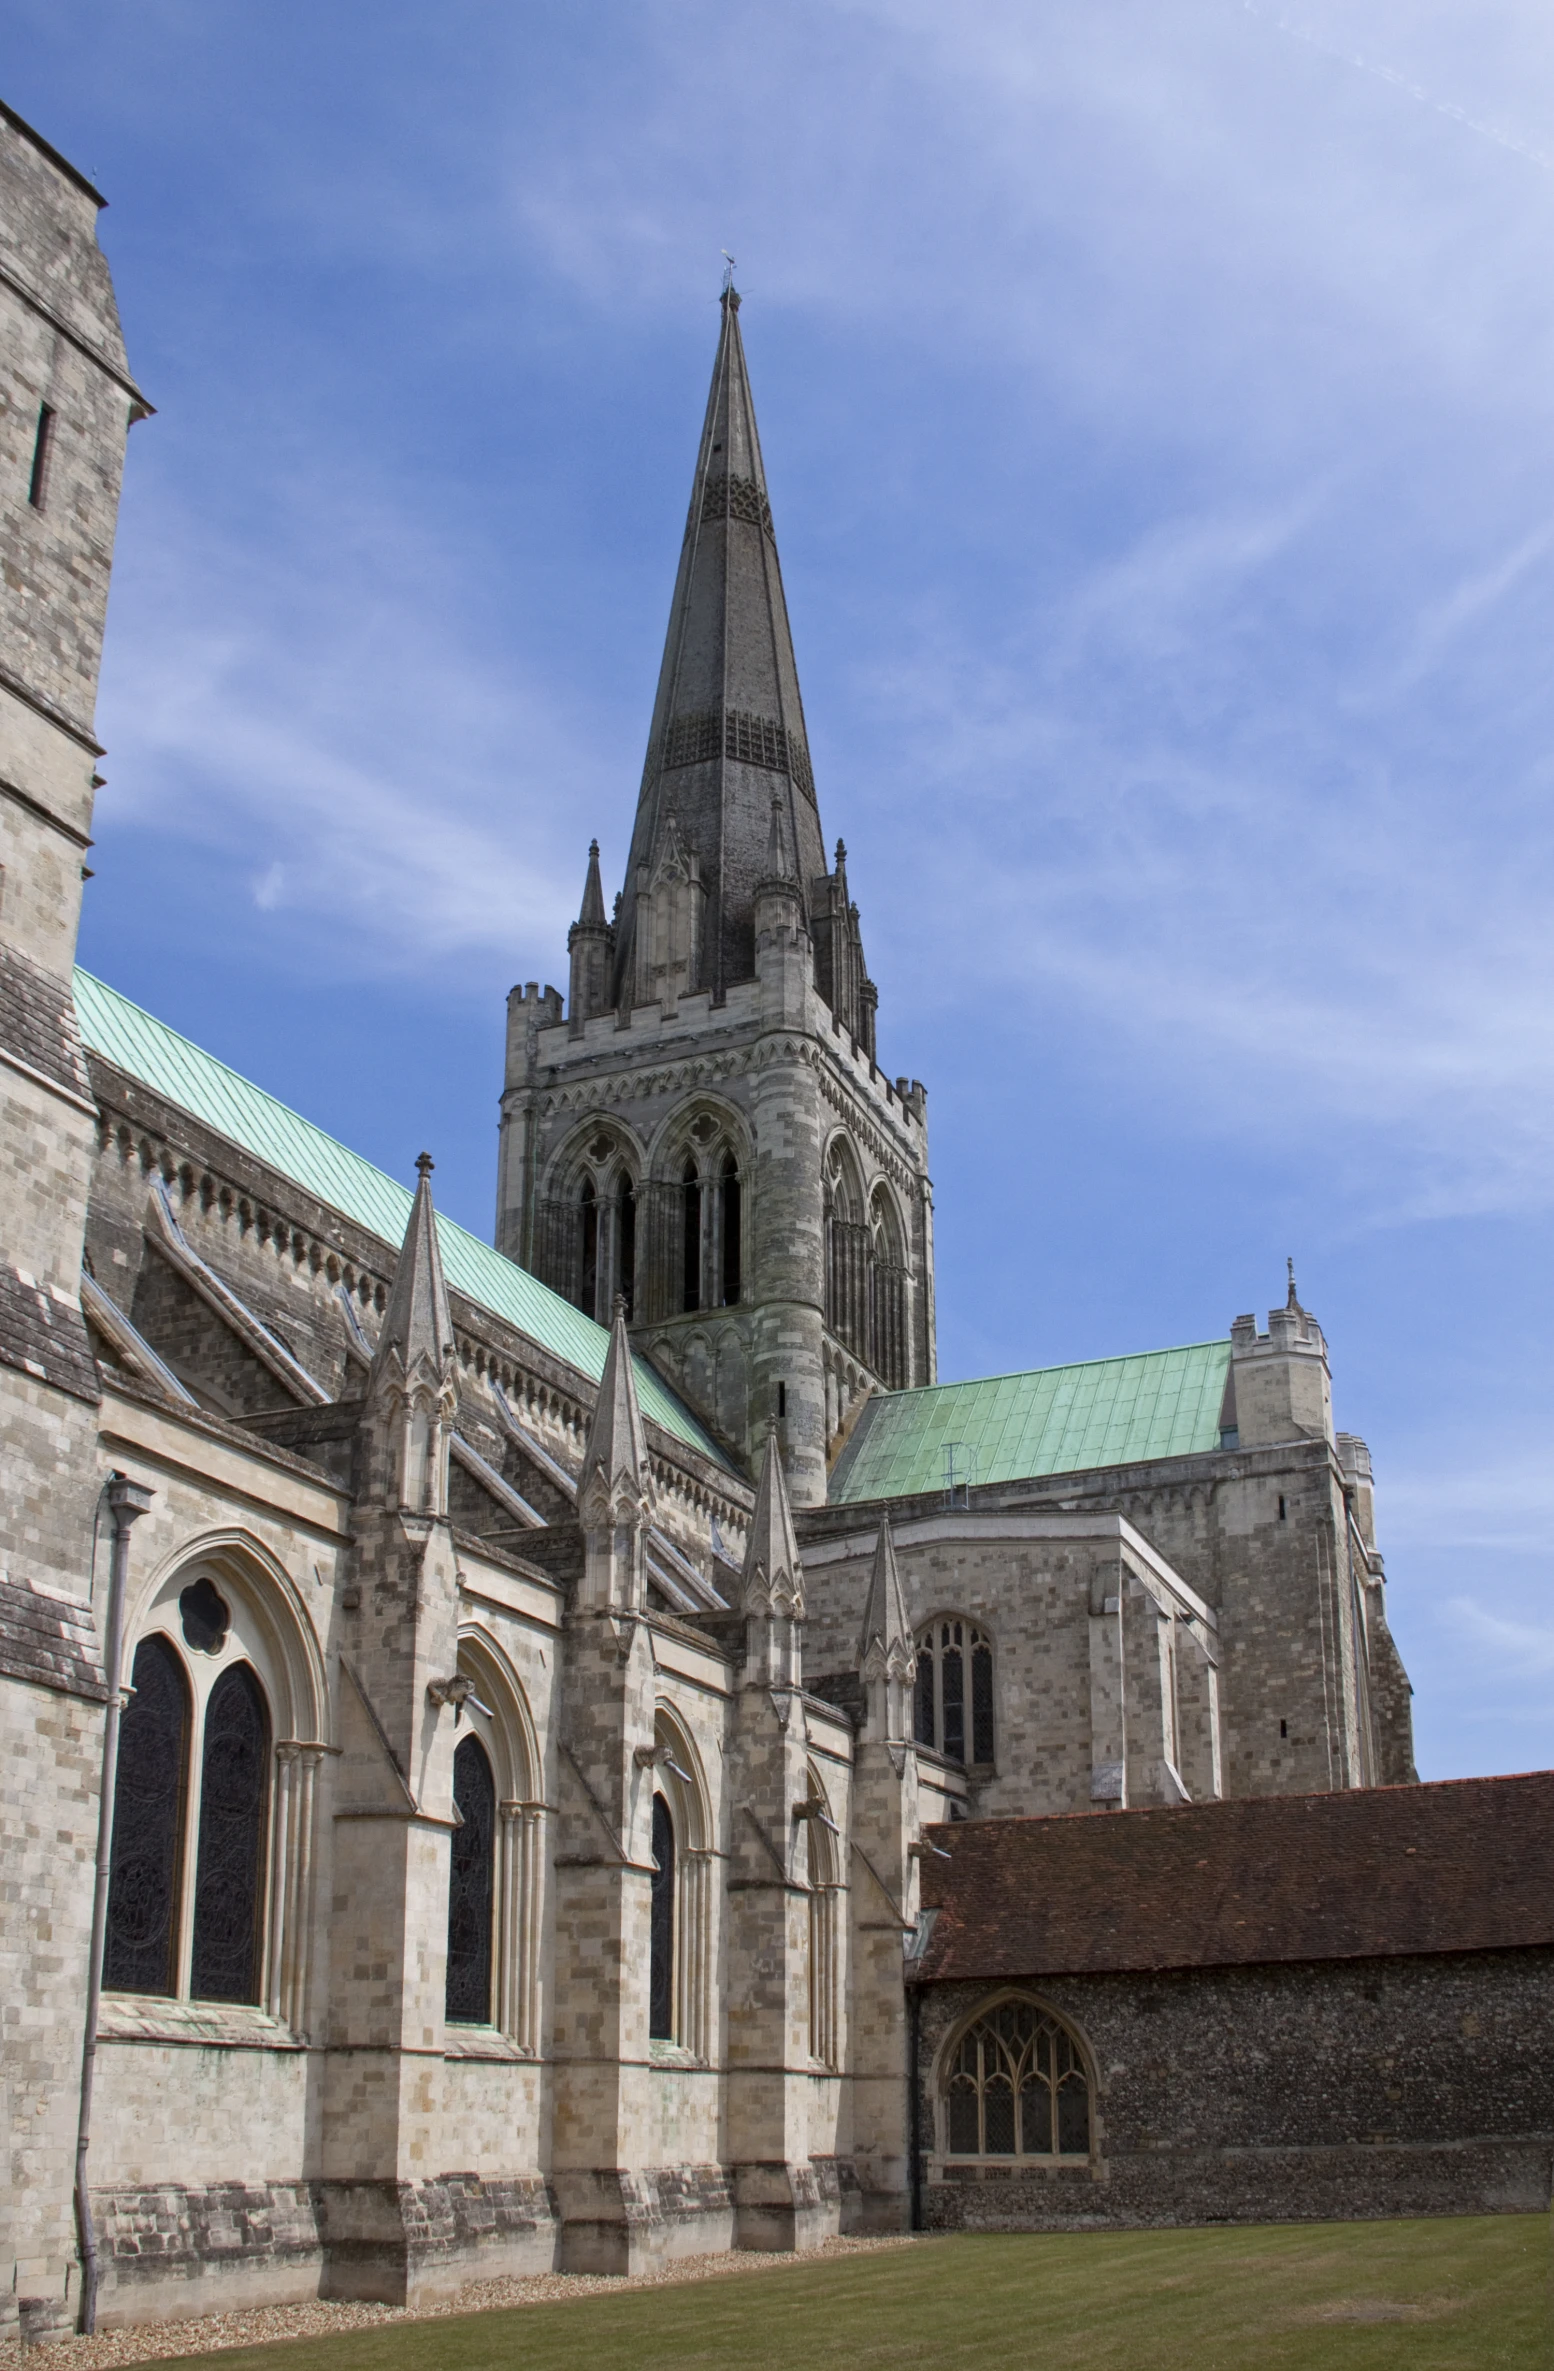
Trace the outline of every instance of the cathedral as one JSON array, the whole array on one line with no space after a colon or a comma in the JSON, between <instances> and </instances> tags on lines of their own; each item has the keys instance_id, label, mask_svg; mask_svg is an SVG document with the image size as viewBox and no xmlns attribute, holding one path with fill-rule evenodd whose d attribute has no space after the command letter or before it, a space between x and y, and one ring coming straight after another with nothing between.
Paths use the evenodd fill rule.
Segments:
<instances>
[{"instance_id":1,"label":"cathedral","mask_svg":"<svg viewBox=\"0 0 1554 2371\"><path fill-rule=\"evenodd\" d=\"M1547 2206L1554 2089L1554 1941L1548 1778L1417 1784L1407 1680L1389 1634L1366 1443L1334 1425L1328 1343L1291 1276L1266 1320L1211 1310L1201 1342L975 1381L938 1382L926 1088L889 1071L845 847L825 841L734 286L722 312L626 870L612 904L592 846L561 988L530 982L510 994L492 1241L437 1214L432 1159L396 1181L74 962L96 776L95 696L126 437L151 411L127 359L88 181L17 115L0 108L0 539L0 1695L6 2328L30 2338L321 2295L411 2302L526 2269L630 2272L677 2254L812 2248L830 2234Z\"/></svg>"}]
</instances>

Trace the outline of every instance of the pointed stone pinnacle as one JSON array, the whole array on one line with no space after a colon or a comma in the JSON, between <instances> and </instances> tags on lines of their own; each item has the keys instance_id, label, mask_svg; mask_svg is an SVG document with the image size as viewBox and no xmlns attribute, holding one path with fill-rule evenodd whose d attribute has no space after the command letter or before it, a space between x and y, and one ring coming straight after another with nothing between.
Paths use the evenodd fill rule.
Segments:
<instances>
[{"instance_id":1,"label":"pointed stone pinnacle","mask_svg":"<svg viewBox=\"0 0 1554 2371\"><path fill-rule=\"evenodd\" d=\"M1301 1306L1298 1297L1293 1260L1293 1256L1287 1257L1288 1287L1286 1308L1291 1311L1300 1311Z\"/></svg>"},{"instance_id":2,"label":"pointed stone pinnacle","mask_svg":"<svg viewBox=\"0 0 1554 2371\"><path fill-rule=\"evenodd\" d=\"M652 1493L643 1421L637 1396L624 1296L616 1296L609 1346L585 1449L578 1491L579 1518L586 1530L644 1520Z\"/></svg>"},{"instance_id":3,"label":"pointed stone pinnacle","mask_svg":"<svg viewBox=\"0 0 1554 2371\"><path fill-rule=\"evenodd\" d=\"M580 928L606 928L606 920L599 861L599 843L596 839L590 842L589 858L581 907L578 919Z\"/></svg>"},{"instance_id":4,"label":"pointed stone pinnacle","mask_svg":"<svg viewBox=\"0 0 1554 2371\"><path fill-rule=\"evenodd\" d=\"M440 1378L449 1374L456 1355L455 1336L443 1274L430 1183L433 1161L425 1151L416 1159L419 1179L387 1306L374 1364L375 1375L393 1357L407 1376L419 1364Z\"/></svg>"},{"instance_id":5,"label":"pointed stone pinnacle","mask_svg":"<svg viewBox=\"0 0 1554 2371\"><path fill-rule=\"evenodd\" d=\"M900 1671L914 1659L914 1641L901 1587L889 1519L882 1516L859 1643L859 1669L867 1675L871 1666Z\"/></svg>"},{"instance_id":6,"label":"pointed stone pinnacle","mask_svg":"<svg viewBox=\"0 0 1554 2371\"><path fill-rule=\"evenodd\" d=\"M774 1613L801 1619L804 1610L802 1568L778 1446L777 1425L770 1423L743 1567L743 1589L746 1612L758 1615Z\"/></svg>"}]
</instances>

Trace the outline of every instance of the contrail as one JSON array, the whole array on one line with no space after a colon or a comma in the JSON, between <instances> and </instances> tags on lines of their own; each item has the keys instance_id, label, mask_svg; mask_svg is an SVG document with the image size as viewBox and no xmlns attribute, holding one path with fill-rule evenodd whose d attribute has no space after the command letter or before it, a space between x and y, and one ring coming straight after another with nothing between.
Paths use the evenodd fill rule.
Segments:
<instances>
[{"instance_id":1,"label":"contrail","mask_svg":"<svg viewBox=\"0 0 1554 2371\"><path fill-rule=\"evenodd\" d=\"M1336 62L1343 63L1391 86L1423 106L1459 124L1499 146L1531 161L1546 171L1554 171L1554 155L1476 117L1457 104L1440 99L1393 68L1378 63L1360 53L1339 49L1320 37L1310 27L1256 5L1258 0L1241 0L1244 11L1291 38L1300 41Z\"/></svg>"}]
</instances>

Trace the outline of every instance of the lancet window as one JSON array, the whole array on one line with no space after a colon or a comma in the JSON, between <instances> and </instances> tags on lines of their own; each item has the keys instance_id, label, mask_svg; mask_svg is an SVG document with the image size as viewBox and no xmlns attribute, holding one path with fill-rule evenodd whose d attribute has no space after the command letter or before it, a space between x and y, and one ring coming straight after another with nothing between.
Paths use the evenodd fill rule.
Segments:
<instances>
[{"instance_id":1,"label":"lancet window","mask_svg":"<svg viewBox=\"0 0 1554 2371\"><path fill-rule=\"evenodd\" d=\"M813 1765L809 1765L806 1829L808 1870L807 2001L811 2058L829 2068L840 2064L840 1892L836 1832L823 1785Z\"/></svg>"},{"instance_id":2,"label":"lancet window","mask_svg":"<svg viewBox=\"0 0 1554 2371\"><path fill-rule=\"evenodd\" d=\"M489 1758L477 1736L465 1736L454 1753L454 1804L458 1822L451 1841L446 1987L446 2015L449 2021L484 2025L491 2021L494 1968L494 1909L496 1885L496 1791Z\"/></svg>"},{"instance_id":3,"label":"lancet window","mask_svg":"<svg viewBox=\"0 0 1554 2371\"><path fill-rule=\"evenodd\" d=\"M866 1203L856 1155L843 1137L835 1138L828 1152L823 1181L825 1248L826 1323L833 1334L889 1389L904 1388L909 1380L907 1266L904 1238L895 1199L884 1182L878 1183Z\"/></svg>"},{"instance_id":4,"label":"lancet window","mask_svg":"<svg viewBox=\"0 0 1554 2371\"><path fill-rule=\"evenodd\" d=\"M232 1634L232 1607L210 1578L191 1581L166 1610L177 1620L142 1639L135 1652L116 1765L104 1976L110 1990L255 2004L263 1998L270 1809L273 1777L272 1719L266 1690Z\"/></svg>"},{"instance_id":5,"label":"lancet window","mask_svg":"<svg viewBox=\"0 0 1554 2371\"><path fill-rule=\"evenodd\" d=\"M708 1805L696 1755L671 1709L661 1706L655 1718L655 1788L651 1812L652 1860L648 2005L650 2042L704 2061L710 2054L713 1929Z\"/></svg>"},{"instance_id":6,"label":"lancet window","mask_svg":"<svg viewBox=\"0 0 1554 2371\"><path fill-rule=\"evenodd\" d=\"M675 2037L676 1846L673 1818L663 1794L654 1795L652 1818L652 1846L654 1869L651 1882L649 2035L652 2040L674 2041Z\"/></svg>"},{"instance_id":7,"label":"lancet window","mask_svg":"<svg viewBox=\"0 0 1554 2371\"><path fill-rule=\"evenodd\" d=\"M543 1911L544 1805L537 1799L535 1742L527 1705L515 1676L488 1640L472 1629L460 1641L458 1671L474 1683L459 1716L469 1729L456 1744L453 1761L453 1806L456 1816L450 1841L445 2013L449 2026L492 2026L530 2053L539 2047L539 1941Z\"/></svg>"},{"instance_id":8,"label":"lancet window","mask_svg":"<svg viewBox=\"0 0 1554 2371\"><path fill-rule=\"evenodd\" d=\"M725 1123L705 1112L691 1124L688 1144L672 1183L661 1189L673 1199L675 1222L665 1235L669 1266L661 1306L668 1311L687 1313L736 1305L741 1298L743 1275L743 1202L739 1152L729 1143Z\"/></svg>"},{"instance_id":9,"label":"lancet window","mask_svg":"<svg viewBox=\"0 0 1554 2371\"><path fill-rule=\"evenodd\" d=\"M945 2063L940 2100L940 2153L952 2157L1051 2161L1088 2159L1092 2145L1091 2081L1078 2039L1062 2021L1031 1999L1006 1998L975 2019L955 2043Z\"/></svg>"},{"instance_id":10,"label":"lancet window","mask_svg":"<svg viewBox=\"0 0 1554 2371\"><path fill-rule=\"evenodd\" d=\"M915 1733L917 1741L956 1762L987 1766L995 1761L995 1736L992 1644L981 1628L958 1616L938 1616L918 1634L915 1694Z\"/></svg>"},{"instance_id":11,"label":"lancet window","mask_svg":"<svg viewBox=\"0 0 1554 2371\"><path fill-rule=\"evenodd\" d=\"M551 1236L551 1249L546 1255L550 1277L591 1317L608 1324L617 1294L625 1298L629 1315L634 1314L638 1278L638 1189L635 1171L624 1158L611 1158L611 1143L607 1140L592 1153L591 1164L575 1181L568 1194L549 1208L559 1216L560 1234Z\"/></svg>"}]
</instances>

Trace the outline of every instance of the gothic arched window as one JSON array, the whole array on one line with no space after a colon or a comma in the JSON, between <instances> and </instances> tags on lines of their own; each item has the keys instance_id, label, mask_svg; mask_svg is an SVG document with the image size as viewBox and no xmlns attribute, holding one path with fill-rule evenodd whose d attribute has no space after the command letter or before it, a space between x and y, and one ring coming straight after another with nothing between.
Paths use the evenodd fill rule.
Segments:
<instances>
[{"instance_id":1,"label":"gothic arched window","mask_svg":"<svg viewBox=\"0 0 1554 2371\"><path fill-rule=\"evenodd\" d=\"M270 1723L262 1692L251 1666L237 1663L219 1677L206 1705L201 1770L190 1989L193 1998L241 2002L259 2001L266 1815L269 1791Z\"/></svg>"},{"instance_id":2,"label":"gothic arched window","mask_svg":"<svg viewBox=\"0 0 1554 2371\"><path fill-rule=\"evenodd\" d=\"M738 1166L733 1152L728 1152L724 1158L720 1183L721 1277L723 1306L733 1306L740 1301L742 1287L741 1248L742 1195Z\"/></svg>"},{"instance_id":3,"label":"gothic arched window","mask_svg":"<svg viewBox=\"0 0 1554 2371\"><path fill-rule=\"evenodd\" d=\"M1087 2159L1092 2146L1090 2081L1078 2040L1062 2021L1033 2001L1017 1998L1004 2000L976 2019L955 2045L947 2060L941 2091L941 2152L952 2157L1051 2159Z\"/></svg>"},{"instance_id":4,"label":"gothic arched window","mask_svg":"<svg viewBox=\"0 0 1554 2371\"><path fill-rule=\"evenodd\" d=\"M870 1323L869 1364L888 1389L900 1389L906 1385L906 1260L900 1224L891 1192L882 1184L876 1187L870 1203Z\"/></svg>"},{"instance_id":5,"label":"gothic arched window","mask_svg":"<svg viewBox=\"0 0 1554 2371\"><path fill-rule=\"evenodd\" d=\"M937 1617L918 1635L915 1701L915 1733L917 1741L958 1762L983 1766L995 1760L992 1644L978 1627L959 1617Z\"/></svg>"},{"instance_id":6,"label":"gothic arched window","mask_svg":"<svg viewBox=\"0 0 1554 2371\"><path fill-rule=\"evenodd\" d=\"M486 2025L491 2022L496 1842L496 1793L490 1761L478 1737L465 1736L454 1754L454 1801L460 1822L451 1839L445 2014L450 2022Z\"/></svg>"},{"instance_id":7,"label":"gothic arched window","mask_svg":"<svg viewBox=\"0 0 1554 2371\"><path fill-rule=\"evenodd\" d=\"M684 1312L694 1312L701 1308L702 1192L699 1173L694 1159L687 1159L683 1175L682 1295L680 1304Z\"/></svg>"},{"instance_id":8,"label":"gothic arched window","mask_svg":"<svg viewBox=\"0 0 1554 2371\"><path fill-rule=\"evenodd\" d=\"M654 1794L652 1821L652 1849L655 1866L651 1886L649 2039L672 2041L675 2037L675 1933L676 1851L673 1818L662 1794Z\"/></svg>"},{"instance_id":9,"label":"gothic arched window","mask_svg":"<svg viewBox=\"0 0 1554 2371\"><path fill-rule=\"evenodd\" d=\"M584 1177L579 1190L580 1267L579 1306L591 1317L597 1315L599 1248L598 1207L595 1189L591 1179Z\"/></svg>"},{"instance_id":10,"label":"gothic arched window","mask_svg":"<svg viewBox=\"0 0 1554 2371\"><path fill-rule=\"evenodd\" d=\"M165 1637L153 1636L139 1644L132 1667L132 1693L122 1715L118 1748L103 1981L109 1989L148 1995L172 1995L177 1989L178 1917L190 1723L190 1691L179 1657Z\"/></svg>"}]
</instances>

